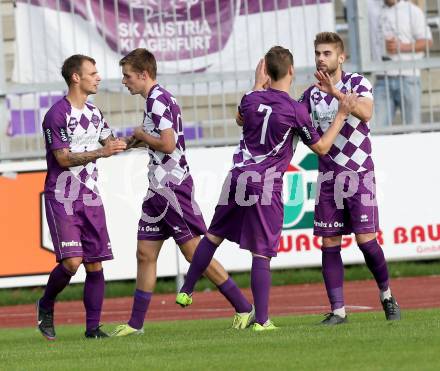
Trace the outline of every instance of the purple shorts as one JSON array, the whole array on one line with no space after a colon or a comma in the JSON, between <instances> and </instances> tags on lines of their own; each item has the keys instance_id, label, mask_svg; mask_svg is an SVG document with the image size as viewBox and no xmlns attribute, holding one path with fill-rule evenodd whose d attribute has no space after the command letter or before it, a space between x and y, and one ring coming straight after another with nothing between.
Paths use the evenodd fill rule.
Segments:
<instances>
[{"instance_id":1,"label":"purple shorts","mask_svg":"<svg viewBox=\"0 0 440 371\"><path fill-rule=\"evenodd\" d=\"M350 171L350 175L340 174L332 179L321 182L319 175L318 182L317 196L315 205L314 228L314 235L319 236L328 237L351 234L373 233L379 231L379 222L374 177L374 172L355 173Z\"/></svg>"},{"instance_id":2,"label":"purple shorts","mask_svg":"<svg viewBox=\"0 0 440 371\"><path fill-rule=\"evenodd\" d=\"M181 184L170 187L158 189L149 189L142 205L142 214L138 226L138 240L165 240L172 236L177 244L181 245L195 237L206 234L206 226L198 204L193 199L193 182L191 177L187 177Z\"/></svg>"},{"instance_id":3,"label":"purple shorts","mask_svg":"<svg viewBox=\"0 0 440 371\"><path fill-rule=\"evenodd\" d=\"M57 262L73 257L82 257L84 263L91 263L114 259L113 258L110 241L106 225L105 213L103 206L85 206L82 200L75 201L71 204L71 208L67 207L62 203L54 199L45 199L45 206L46 216L56 256Z\"/></svg>"},{"instance_id":4,"label":"purple shorts","mask_svg":"<svg viewBox=\"0 0 440 371\"><path fill-rule=\"evenodd\" d=\"M235 180L230 181L230 187L228 178L223 186L221 199L216 207L214 216L210 226L208 232L216 236L225 238L240 245L240 248L248 250L256 254L268 257L273 257L277 256L277 250L281 233L283 220L283 208L281 191L264 192L261 188L252 187L248 185L244 186L244 201L258 198L258 202L247 206L243 202L239 201L241 197L237 191L237 184Z\"/></svg>"}]
</instances>

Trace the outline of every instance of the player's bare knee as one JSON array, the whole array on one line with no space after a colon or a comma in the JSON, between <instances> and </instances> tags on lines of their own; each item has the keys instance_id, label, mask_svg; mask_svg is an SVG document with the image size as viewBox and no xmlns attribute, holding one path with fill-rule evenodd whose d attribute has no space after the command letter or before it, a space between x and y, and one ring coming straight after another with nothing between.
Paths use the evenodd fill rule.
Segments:
<instances>
[{"instance_id":1,"label":"player's bare knee","mask_svg":"<svg viewBox=\"0 0 440 371\"><path fill-rule=\"evenodd\" d=\"M185 260L189 263L193 262L192 261L193 256L194 252L183 252L182 250L183 256L184 254Z\"/></svg>"},{"instance_id":2,"label":"player's bare knee","mask_svg":"<svg viewBox=\"0 0 440 371\"><path fill-rule=\"evenodd\" d=\"M138 262L143 262L147 259L146 255L143 250L139 249L137 249L136 254L136 258Z\"/></svg>"},{"instance_id":3,"label":"player's bare knee","mask_svg":"<svg viewBox=\"0 0 440 371\"><path fill-rule=\"evenodd\" d=\"M338 246L340 245L342 240L342 236L332 236L330 237L323 237L322 248Z\"/></svg>"},{"instance_id":4,"label":"player's bare knee","mask_svg":"<svg viewBox=\"0 0 440 371\"><path fill-rule=\"evenodd\" d=\"M138 248L136 254L137 262L141 264L146 264L157 261L157 255L153 253L147 249L142 249Z\"/></svg>"},{"instance_id":5,"label":"player's bare knee","mask_svg":"<svg viewBox=\"0 0 440 371\"><path fill-rule=\"evenodd\" d=\"M368 242L374 239L376 239L376 233L362 233L360 234L356 234L355 236L357 244L363 244Z\"/></svg>"},{"instance_id":6,"label":"player's bare knee","mask_svg":"<svg viewBox=\"0 0 440 371\"><path fill-rule=\"evenodd\" d=\"M102 270L102 263L100 262L95 262L91 263L84 263L85 268L87 272L94 272Z\"/></svg>"},{"instance_id":7,"label":"player's bare knee","mask_svg":"<svg viewBox=\"0 0 440 371\"><path fill-rule=\"evenodd\" d=\"M76 273L79 267L82 263L82 257L74 257L72 258L68 258L63 260L62 263L65 268L73 274L77 274Z\"/></svg>"},{"instance_id":8,"label":"player's bare knee","mask_svg":"<svg viewBox=\"0 0 440 371\"><path fill-rule=\"evenodd\" d=\"M223 242L223 238L221 237L219 237L209 233L206 233L205 237L208 238L211 242L217 246L218 246Z\"/></svg>"}]
</instances>

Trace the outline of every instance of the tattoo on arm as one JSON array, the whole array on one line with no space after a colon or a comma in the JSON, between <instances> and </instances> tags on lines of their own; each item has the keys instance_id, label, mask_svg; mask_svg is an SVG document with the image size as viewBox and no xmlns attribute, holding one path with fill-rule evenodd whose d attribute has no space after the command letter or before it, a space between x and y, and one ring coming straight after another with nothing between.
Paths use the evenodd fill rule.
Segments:
<instances>
[{"instance_id":1,"label":"tattoo on arm","mask_svg":"<svg viewBox=\"0 0 440 371\"><path fill-rule=\"evenodd\" d=\"M88 152L74 153L70 152L66 147L62 149L54 150L53 153L61 167L72 167L77 166L84 165L97 159L103 156L103 152L101 148L97 150Z\"/></svg>"}]
</instances>

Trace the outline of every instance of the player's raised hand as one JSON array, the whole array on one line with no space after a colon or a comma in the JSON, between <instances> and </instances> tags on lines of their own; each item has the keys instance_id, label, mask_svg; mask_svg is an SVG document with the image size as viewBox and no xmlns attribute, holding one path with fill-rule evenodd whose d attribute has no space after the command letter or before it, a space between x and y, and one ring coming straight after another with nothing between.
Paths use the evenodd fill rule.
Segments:
<instances>
[{"instance_id":1,"label":"player's raised hand","mask_svg":"<svg viewBox=\"0 0 440 371\"><path fill-rule=\"evenodd\" d=\"M336 87L333 84L331 80L330 76L327 72L319 71L320 70L316 71L314 75L318 81L318 82L313 85L325 93L335 96L337 91Z\"/></svg>"},{"instance_id":2,"label":"player's raised hand","mask_svg":"<svg viewBox=\"0 0 440 371\"><path fill-rule=\"evenodd\" d=\"M263 57L259 62L256 68L255 75L255 82L253 90L258 90L265 89L269 86L270 82L270 79L266 71L265 61Z\"/></svg>"},{"instance_id":3,"label":"player's raised hand","mask_svg":"<svg viewBox=\"0 0 440 371\"><path fill-rule=\"evenodd\" d=\"M347 93L349 94L343 96L339 101L339 105L338 112L343 114L347 116L354 110L356 106L358 101L358 96L354 93Z\"/></svg>"},{"instance_id":4,"label":"player's raised hand","mask_svg":"<svg viewBox=\"0 0 440 371\"><path fill-rule=\"evenodd\" d=\"M114 140L110 140L106 142L104 147L102 149L103 157L109 157L115 154L122 152L126 149L127 145L125 142L117 138Z\"/></svg>"}]
</instances>

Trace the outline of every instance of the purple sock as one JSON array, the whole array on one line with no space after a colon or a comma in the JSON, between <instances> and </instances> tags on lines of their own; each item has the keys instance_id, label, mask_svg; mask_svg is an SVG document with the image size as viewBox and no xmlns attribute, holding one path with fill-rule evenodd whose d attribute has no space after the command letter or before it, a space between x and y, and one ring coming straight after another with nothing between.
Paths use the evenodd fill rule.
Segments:
<instances>
[{"instance_id":1,"label":"purple sock","mask_svg":"<svg viewBox=\"0 0 440 371\"><path fill-rule=\"evenodd\" d=\"M151 300L152 292L147 292L137 289L136 288L134 295L133 305L132 310L131 317L128 323L130 326L138 330L142 329L150 301Z\"/></svg>"},{"instance_id":2,"label":"purple sock","mask_svg":"<svg viewBox=\"0 0 440 371\"><path fill-rule=\"evenodd\" d=\"M65 268L61 262L53 269L49 277L45 290L43 297L39 301L39 306L46 310L53 310L56 297L69 283L71 278L74 274Z\"/></svg>"},{"instance_id":3,"label":"purple sock","mask_svg":"<svg viewBox=\"0 0 440 371\"><path fill-rule=\"evenodd\" d=\"M86 277L84 287L83 301L86 312L86 326L87 330L92 330L99 326L103 302L104 299L105 283L103 271L102 269L98 271L86 272Z\"/></svg>"},{"instance_id":4,"label":"purple sock","mask_svg":"<svg viewBox=\"0 0 440 371\"><path fill-rule=\"evenodd\" d=\"M231 304L235 309L236 313L243 313L252 311L252 306L244 296L241 291L236 284L234 280L229 276L225 282L218 286L219 291L220 291Z\"/></svg>"},{"instance_id":5,"label":"purple sock","mask_svg":"<svg viewBox=\"0 0 440 371\"><path fill-rule=\"evenodd\" d=\"M207 238L205 236L200 242L197 247L192 259L189 269L187 273L185 281L180 291L185 293L190 294L194 291L195 284L201 277L209 265L217 248L218 247Z\"/></svg>"},{"instance_id":6,"label":"purple sock","mask_svg":"<svg viewBox=\"0 0 440 371\"><path fill-rule=\"evenodd\" d=\"M372 273L376 281L378 286L381 291L386 291L389 286L389 278L387 264L384 256L383 251L376 239L373 239L363 244L359 244L360 249L364 255L365 260L368 267Z\"/></svg>"},{"instance_id":7,"label":"purple sock","mask_svg":"<svg viewBox=\"0 0 440 371\"><path fill-rule=\"evenodd\" d=\"M340 251L341 253L341 246L336 246L332 247L322 247L322 271L327 293L331 306L332 310L338 309L344 307L343 287L344 273L344 269Z\"/></svg>"},{"instance_id":8,"label":"purple sock","mask_svg":"<svg viewBox=\"0 0 440 371\"><path fill-rule=\"evenodd\" d=\"M271 283L270 260L260 257L256 257L254 256L252 260L251 281L251 289L253 294L256 316L256 322L262 325L268 320L269 295Z\"/></svg>"}]
</instances>

